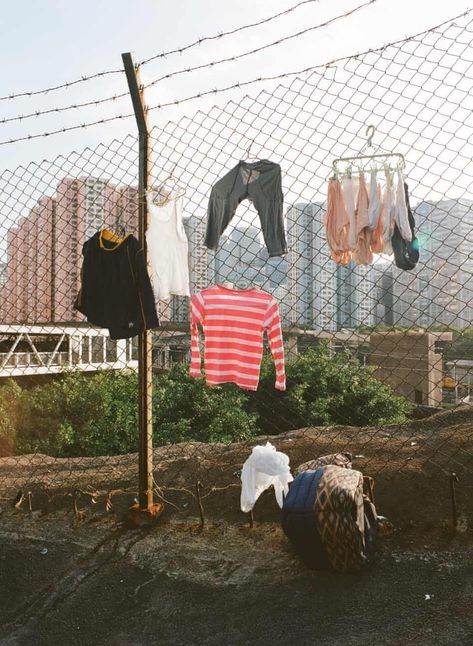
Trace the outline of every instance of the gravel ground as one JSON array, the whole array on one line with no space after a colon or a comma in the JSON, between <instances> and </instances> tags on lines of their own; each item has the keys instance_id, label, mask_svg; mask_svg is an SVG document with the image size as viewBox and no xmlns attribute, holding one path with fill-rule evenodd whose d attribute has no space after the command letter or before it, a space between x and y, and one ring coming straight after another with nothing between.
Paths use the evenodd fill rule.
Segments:
<instances>
[{"instance_id":1,"label":"gravel ground","mask_svg":"<svg viewBox=\"0 0 473 646\"><path fill-rule=\"evenodd\" d=\"M470 536L436 535L420 546L418 536L397 532L381 540L376 565L363 575L343 575L307 571L295 556L276 523L257 524L255 528L222 522L208 525L201 533L193 521L162 520L156 528L124 532L111 517L77 526L66 513L44 517L7 511L1 516L0 543L0 642L1 646L44 645L96 646L195 645L301 645L310 644L382 646L387 645L470 645L473 641L473 548Z\"/></svg>"}]
</instances>

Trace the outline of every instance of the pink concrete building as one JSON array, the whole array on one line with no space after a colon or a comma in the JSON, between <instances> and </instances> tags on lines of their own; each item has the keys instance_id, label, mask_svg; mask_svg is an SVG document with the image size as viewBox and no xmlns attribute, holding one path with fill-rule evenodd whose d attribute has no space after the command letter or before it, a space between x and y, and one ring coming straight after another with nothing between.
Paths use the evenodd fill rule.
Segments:
<instances>
[{"instance_id":1,"label":"pink concrete building","mask_svg":"<svg viewBox=\"0 0 473 646\"><path fill-rule=\"evenodd\" d=\"M114 193L115 206L114 215L114 222L123 226L127 233L131 233L137 237L138 237L138 189L135 187L125 185L117 187Z\"/></svg>"},{"instance_id":2,"label":"pink concrete building","mask_svg":"<svg viewBox=\"0 0 473 646\"><path fill-rule=\"evenodd\" d=\"M0 322L9 323L67 322L81 320L82 316L72 307L80 286L80 272L82 264L82 244L98 230L104 227L115 229L118 223L122 224L129 233L137 233L138 201L136 188L125 186L117 187L108 180L90 177L64 178L58 185L54 197L42 197L26 217L21 218L7 233L7 258L6 281L0 293Z\"/></svg>"},{"instance_id":3,"label":"pink concrete building","mask_svg":"<svg viewBox=\"0 0 473 646\"><path fill-rule=\"evenodd\" d=\"M52 271L52 267L54 247L55 219L56 213L56 201L54 198L44 197L39 200L37 205L32 211L33 218L36 222L36 239L37 243L36 252L36 291L35 316L35 321L49 321L54 320L54 302L55 286Z\"/></svg>"},{"instance_id":4,"label":"pink concrete building","mask_svg":"<svg viewBox=\"0 0 473 646\"><path fill-rule=\"evenodd\" d=\"M53 264L53 272L55 283L55 299L54 312L56 321L81 320L81 316L72 306L80 287L80 270L82 262L81 254L83 242L104 226L112 226L114 209L114 188L108 181L94 178L84 178L72 179L66 178L59 183L56 194L56 222L54 240L55 246Z\"/></svg>"},{"instance_id":5,"label":"pink concrete building","mask_svg":"<svg viewBox=\"0 0 473 646\"><path fill-rule=\"evenodd\" d=\"M11 322L14 320L19 320L19 316L17 310L17 306L18 302L16 296L16 292L18 272L18 261L17 244L18 226L10 228L7 233L8 264L6 262L4 282L0 295L0 322ZM8 275L17 277L15 279L9 278Z\"/></svg>"}]
</instances>

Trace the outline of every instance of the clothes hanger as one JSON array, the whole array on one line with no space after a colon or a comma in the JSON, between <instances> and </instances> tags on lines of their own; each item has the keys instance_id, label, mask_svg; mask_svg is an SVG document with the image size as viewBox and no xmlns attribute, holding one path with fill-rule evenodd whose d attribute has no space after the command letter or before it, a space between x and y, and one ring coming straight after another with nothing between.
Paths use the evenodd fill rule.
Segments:
<instances>
[{"instance_id":1,"label":"clothes hanger","mask_svg":"<svg viewBox=\"0 0 473 646\"><path fill-rule=\"evenodd\" d=\"M259 157L252 157L250 156L251 150L255 142L254 138L250 143L248 147L246 152L245 161L248 163L252 163L256 162L260 160Z\"/></svg>"},{"instance_id":2,"label":"clothes hanger","mask_svg":"<svg viewBox=\"0 0 473 646\"><path fill-rule=\"evenodd\" d=\"M121 221L122 214L120 214L116 220L114 224L108 227L102 226L99 230L100 235L105 231L107 232L108 236L112 242L120 242L124 240L127 236L127 230L125 225Z\"/></svg>"},{"instance_id":3,"label":"clothes hanger","mask_svg":"<svg viewBox=\"0 0 473 646\"><path fill-rule=\"evenodd\" d=\"M157 185L153 185L147 189L147 193L157 197L152 198L153 203L161 206L172 200L185 195L186 189L179 183L179 179L174 176L176 165L175 165L172 172L162 181Z\"/></svg>"},{"instance_id":4,"label":"clothes hanger","mask_svg":"<svg viewBox=\"0 0 473 646\"><path fill-rule=\"evenodd\" d=\"M387 163L391 171L402 170L405 168L405 157L400 153L387 151L379 147L375 147L372 142L375 131L375 126L369 125L366 130L367 141L358 155L346 157L341 157L334 160L332 164L334 178L341 174L348 174L339 168L339 164L345 164L351 169L354 165L359 172L375 169L377 171L384 170ZM369 153L370 149L374 152Z\"/></svg>"},{"instance_id":5,"label":"clothes hanger","mask_svg":"<svg viewBox=\"0 0 473 646\"><path fill-rule=\"evenodd\" d=\"M127 234L126 227L122 224L119 222L117 222L116 225L116 231L118 236L122 238L125 238Z\"/></svg>"},{"instance_id":6,"label":"clothes hanger","mask_svg":"<svg viewBox=\"0 0 473 646\"><path fill-rule=\"evenodd\" d=\"M114 227L103 228L99 230L99 243L101 248L108 248L104 246L104 240L116 245L115 248L125 241L128 236L126 232L126 228L123 225L116 222Z\"/></svg>"}]
</instances>

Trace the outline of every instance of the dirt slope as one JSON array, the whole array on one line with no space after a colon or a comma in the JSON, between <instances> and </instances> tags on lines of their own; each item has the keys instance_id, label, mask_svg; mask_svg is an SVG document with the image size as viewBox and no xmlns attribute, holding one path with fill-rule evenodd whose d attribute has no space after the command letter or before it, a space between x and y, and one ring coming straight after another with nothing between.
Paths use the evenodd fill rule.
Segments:
<instances>
[{"instance_id":1,"label":"dirt slope","mask_svg":"<svg viewBox=\"0 0 473 646\"><path fill-rule=\"evenodd\" d=\"M254 445L269 440L280 450L288 453L293 467L311 458L336 451L350 451L354 456L354 467L376 478L376 501L379 509L397 525L413 522L425 528L436 527L450 520L452 513L450 490L450 473L458 473L457 502L460 514L471 519L473 515L473 407L464 407L405 425L375 428L332 427L299 429L277 436L261 437L251 441L229 445L219 444L185 443L155 449L155 479L165 499L175 504L180 509L168 508L180 517L197 514L194 495L196 482L201 481L204 508L207 518L226 520L241 520L239 509L239 470ZM33 491L33 508L47 511L62 505L70 508L72 490L76 487L95 493L94 503L88 495L80 497L81 508L103 509L109 491L117 509L126 508L135 495L137 478L137 454L123 456L61 459L38 455L0 459L0 498L8 505L19 489ZM255 517L260 520L278 520L278 509L270 492L261 498L255 509Z\"/></svg>"}]
</instances>

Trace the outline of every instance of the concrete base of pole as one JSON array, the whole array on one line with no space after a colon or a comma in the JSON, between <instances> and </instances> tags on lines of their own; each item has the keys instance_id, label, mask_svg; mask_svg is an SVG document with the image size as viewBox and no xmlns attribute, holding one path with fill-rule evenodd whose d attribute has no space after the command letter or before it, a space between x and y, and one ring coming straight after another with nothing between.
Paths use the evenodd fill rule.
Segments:
<instances>
[{"instance_id":1,"label":"concrete base of pole","mask_svg":"<svg viewBox=\"0 0 473 646\"><path fill-rule=\"evenodd\" d=\"M129 508L124 517L124 523L127 527L134 528L138 528L151 526L157 523L157 521L163 512L164 510L164 503L153 503L148 509L140 509L139 505L136 504Z\"/></svg>"}]
</instances>

